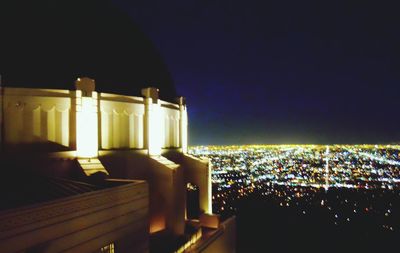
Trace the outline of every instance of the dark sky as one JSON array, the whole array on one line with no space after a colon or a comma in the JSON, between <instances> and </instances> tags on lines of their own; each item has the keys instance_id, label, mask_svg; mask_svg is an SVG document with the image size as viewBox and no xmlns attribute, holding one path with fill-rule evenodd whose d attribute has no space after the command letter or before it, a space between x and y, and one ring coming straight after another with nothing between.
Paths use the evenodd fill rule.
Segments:
<instances>
[{"instance_id":1,"label":"dark sky","mask_svg":"<svg viewBox=\"0 0 400 253\"><path fill-rule=\"evenodd\" d=\"M159 1L142 0L138 1L114 0L117 5L124 9L155 44L169 69L179 93L187 98L189 112L190 144L309 143L371 143L400 141L399 113L400 105L400 20L399 9L385 1L255 1L209 0L193 1Z\"/></svg>"},{"instance_id":2,"label":"dark sky","mask_svg":"<svg viewBox=\"0 0 400 253\"><path fill-rule=\"evenodd\" d=\"M129 95L140 95L141 88L151 85L161 89L161 98L170 100L176 98L174 83L164 62L157 49L150 40L133 21L131 17L124 12L110 0L34 0L0 0L0 72L2 85L9 87L20 87L62 89L74 89L74 82L77 77L89 77L95 79L97 91Z\"/></svg>"}]
</instances>

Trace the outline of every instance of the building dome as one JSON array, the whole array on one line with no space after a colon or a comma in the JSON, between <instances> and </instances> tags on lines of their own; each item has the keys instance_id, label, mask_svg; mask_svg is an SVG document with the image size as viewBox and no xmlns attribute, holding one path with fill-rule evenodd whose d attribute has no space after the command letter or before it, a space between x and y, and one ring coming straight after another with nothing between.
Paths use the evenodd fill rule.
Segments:
<instances>
[{"instance_id":1,"label":"building dome","mask_svg":"<svg viewBox=\"0 0 400 253\"><path fill-rule=\"evenodd\" d=\"M1 0L0 5L0 71L3 86L14 87L64 89L74 89L74 82L77 77L89 77L96 80L96 90L100 92L106 92L130 95L140 95L141 88L150 86L160 88L160 98L170 100L176 96L172 79L158 51L151 42L132 21L129 16L118 9L108 0L60 0L56 1L44 0L33 1L29 0L16 1L12 0Z\"/></svg>"}]
</instances>

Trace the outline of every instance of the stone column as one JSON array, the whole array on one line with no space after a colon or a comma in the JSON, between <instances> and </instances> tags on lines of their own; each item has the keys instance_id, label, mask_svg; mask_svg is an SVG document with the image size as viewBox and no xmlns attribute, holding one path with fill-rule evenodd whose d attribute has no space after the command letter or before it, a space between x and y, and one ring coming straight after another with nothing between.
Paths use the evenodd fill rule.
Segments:
<instances>
[{"instance_id":1,"label":"stone column","mask_svg":"<svg viewBox=\"0 0 400 253\"><path fill-rule=\"evenodd\" d=\"M145 119L144 126L145 132L144 134L145 136L144 140L145 146L148 150L148 155L161 155L161 149L163 141L163 134L161 112L161 108L158 99L158 95L159 89L152 87L142 89L142 95L144 96L145 108L145 113L144 117Z\"/></svg>"},{"instance_id":2,"label":"stone column","mask_svg":"<svg viewBox=\"0 0 400 253\"><path fill-rule=\"evenodd\" d=\"M179 97L178 99L180 111L180 119L179 134L180 148L182 149L182 153L186 154L187 153L188 143L188 119L186 106L186 102L184 97Z\"/></svg>"},{"instance_id":3,"label":"stone column","mask_svg":"<svg viewBox=\"0 0 400 253\"><path fill-rule=\"evenodd\" d=\"M85 77L83 78L78 78L75 83L76 91L76 144L77 156L81 158L93 158L98 156L98 99L97 92L95 92L95 80Z\"/></svg>"}]
</instances>

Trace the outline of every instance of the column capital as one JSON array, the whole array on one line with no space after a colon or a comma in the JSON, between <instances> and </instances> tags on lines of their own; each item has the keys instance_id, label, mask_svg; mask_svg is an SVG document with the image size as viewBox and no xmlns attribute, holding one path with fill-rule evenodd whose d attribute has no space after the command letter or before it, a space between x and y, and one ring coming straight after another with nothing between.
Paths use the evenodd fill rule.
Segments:
<instances>
[{"instance_id":1,"label":"column capital","mask_svg":"<svg viewBox=\"0 0 400 253\"><path fill-rule=\"evenodd\" d=\"M77 80L75 82L75 88L82 91L82 96L89 97L93 96L92 95L92 92L95 91L95 80L87 77L80 77L82 78L77 78Z\"/></svg>"},{"instance_id":2,"label":"column capital","mask_svg":"<svg viewBox=\"0 0 400 253\"><path fill-rule=\"evenodd\" d=\"M182 96L178 97L177 96L176 101L177 103L182 106L186 105L186 98Z\"/></svg>"},{"instance_id":3,"label":"column capital","mask_svg":"<svg viewBox=\"0 0 400 253\"><path fill-rule=\"evenodd\" d=\"M149 87L147 88L143 88L141 91L142 96L144 96L146 98L151 98L153 101L153 103L157 103L157 101L159 97L159 89L158 89L154 87Z\"/></svg>"}]
</instances>

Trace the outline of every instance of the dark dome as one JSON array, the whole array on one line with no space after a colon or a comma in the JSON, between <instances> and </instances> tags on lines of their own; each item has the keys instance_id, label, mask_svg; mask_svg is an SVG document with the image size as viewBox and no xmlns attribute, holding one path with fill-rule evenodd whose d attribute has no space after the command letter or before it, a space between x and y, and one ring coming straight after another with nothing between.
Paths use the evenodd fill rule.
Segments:
<instances>
[{"instance_id":1,"label":"dark dome","mask_svg":"<svg viewBox=\"0 0 400 253\"><path fill-rule=\"evenodd\" d=\"M151 42L132 21L130 17L114 6L109 0L21 0L1 0L0 5L0 73L2 77L2 85L12 87L29 87L63 89L73 89L76 77L89 77L96 80L96 91L107 92L129 95L140 95L140 88L152 86L159 88L161 98L169 100L173 99L176 95L172 79L159 53Z\"/></svg>"}]
</instances>

